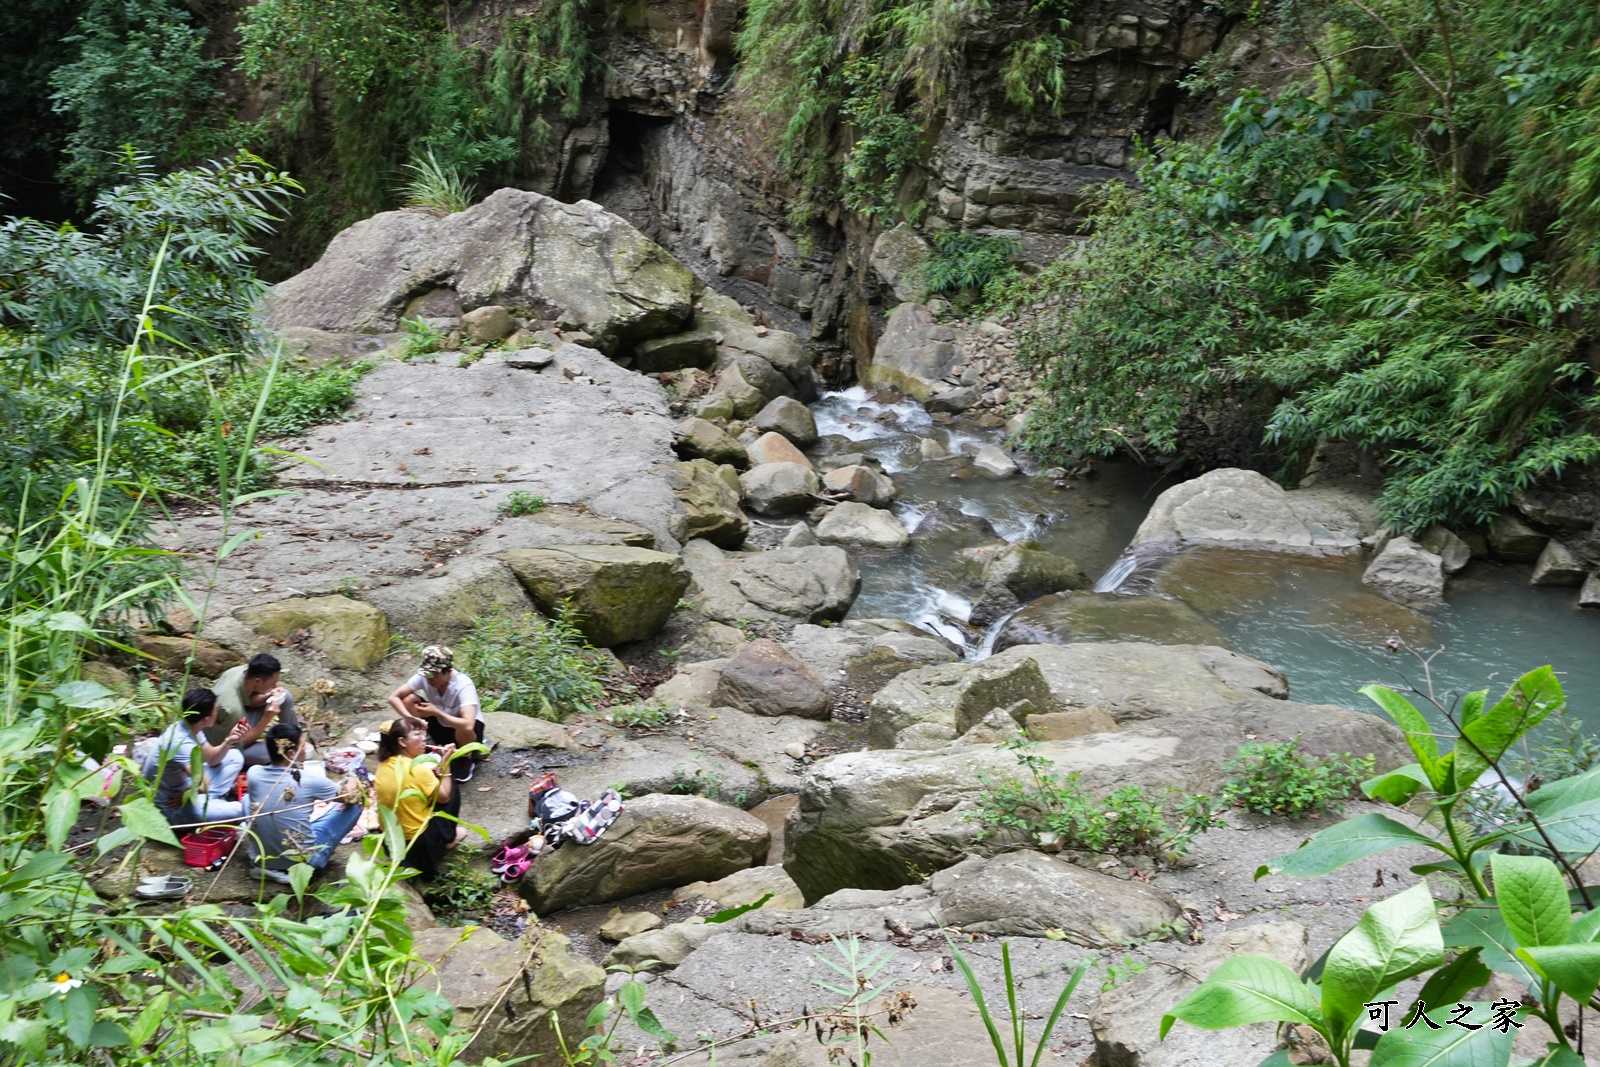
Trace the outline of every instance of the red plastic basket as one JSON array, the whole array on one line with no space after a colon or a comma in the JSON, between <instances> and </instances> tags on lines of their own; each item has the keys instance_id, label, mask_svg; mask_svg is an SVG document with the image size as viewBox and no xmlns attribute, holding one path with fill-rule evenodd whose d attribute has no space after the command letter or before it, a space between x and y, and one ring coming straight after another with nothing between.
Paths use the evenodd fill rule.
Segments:
<instances>
[{"instance_id":1,"label":"red plastic basket","mask_svg":"<svg viewBox=\"0 0 1600 1067\"><path fill-rule=\"evenodd\" d=\"M184 849L184 861L187 866L204 868L221 859L231 850L237 837L237 830L231 827L208 827L180 838Z\"/></svg>"}]
</instances>

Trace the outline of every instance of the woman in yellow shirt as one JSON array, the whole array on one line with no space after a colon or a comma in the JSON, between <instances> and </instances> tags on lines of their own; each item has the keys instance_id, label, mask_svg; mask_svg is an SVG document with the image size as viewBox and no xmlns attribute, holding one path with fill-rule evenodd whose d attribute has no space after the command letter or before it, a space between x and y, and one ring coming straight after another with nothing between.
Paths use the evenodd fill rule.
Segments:
<instances>
[{"instance_id":1,"label":"woman in yellow shirt","mask_svg":"<svg viewBox=\"0 0 1600 1067\"><path fill-rule=\"evenodd\" d=\"M464 839L468 831L452 819L439 816L438 811L453 817L459 813L460 797L449 774L440 776L431 760L417 761L426 753L429 739L426 722L416 718L402 717L385 723L380 729L377 754L380 762L375 781L378 803L396 813L409 844L404 863L429 878L436 875L447 852ZM447 766L456 748L453 743L438 750L439 764Z\"/></svg>"}]
</instances>

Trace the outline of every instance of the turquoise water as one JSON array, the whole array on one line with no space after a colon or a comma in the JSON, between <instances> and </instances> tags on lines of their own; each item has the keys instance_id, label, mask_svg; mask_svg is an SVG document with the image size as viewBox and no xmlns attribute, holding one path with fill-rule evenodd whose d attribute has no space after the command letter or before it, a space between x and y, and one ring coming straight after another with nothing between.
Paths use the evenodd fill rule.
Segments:
<instances>
[{"instance_id":1,"label":"turquoise water","mask_svg":"<svg viewBox=\"0 0 1600 1067\"><path fill-rule=\"evenodd\" d=\"M1600 613L1575 609L1576 590L1529 587L1530 566L1475 562L1447 586L1447 604L1426 611L1402 607L1361 587L1362 560L1203 549L1149 562L1124 591L1156 591L1183 599L1222 630L1229 647L1268 662L1288 675L1292 699L1373 710L1357 690L1366 683L1425 686L1424 670L1415 657L1384 650L1391 635L1428 655L1435 691L1441 698L1487 686L1495 697L1518 675L1546 663L1557 669L1567 693L1569 714L1589 732L1600 733ZM1113 567L1157 494L1171 484L1130 463L1103 463L1093 476L1054 481L1029 472L1001 481L981 476L961 454L1002 436L965 419L935 421L915 402L876 397L858 388L827 396L814 407L824 441L817 454L845 451L868 454L893 476L901 495L893 509L915 536L912 548L892 553L856 552L865 581L851 616L904 618L966 644L970 657L984 656L996 628L968 626L968 615L981 589L981 570L961 553L986 542L1032 539L1048 550L1073 558L1093 578ZM927 536L922 524L938 508L987 521L987 527ZM932 440L954 457L925 460L921 441Z\"/></svg>"},{"instance_id":2,"label":"turquoise water","mask_svg":"<svg viewBox=\"0 0 1600 1067\"><path fill-rule=\"evenodd\" d=\"M1181 596L1222 629L1231 648L1267 661L1288 675L1293 700L1371 709L1357 690L1368 682L1425 688L1429 675L1440 698L1486 687L1495 698L1522 672L1548 663L1558 672L1568 699L1568 715L1600 733L1600 613L1576 609L1576 590L1529 587L1530 566L1478 561L1448 583L1446 605L1416 612L1384 600L1360 586L1361 561L1311 559L1275 553L1240 553L1206 550L1197 564L1179 557L1157 583L1160 590ZM1431 656L1427 670L1413 655L1388 651L1384 641L1398 635L1408 646Z\"/></svg>"}]
</instances>

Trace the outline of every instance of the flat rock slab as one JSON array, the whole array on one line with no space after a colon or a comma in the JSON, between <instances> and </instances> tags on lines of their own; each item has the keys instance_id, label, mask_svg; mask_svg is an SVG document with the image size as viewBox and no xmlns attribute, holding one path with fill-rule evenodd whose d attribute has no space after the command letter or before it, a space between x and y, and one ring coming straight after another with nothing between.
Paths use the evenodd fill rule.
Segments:
<instances>
[{"instance_id":1,"label":"flat rock slab","mask_svg":"<svg viewBox=\"0 0 1600 1067\"><path fill-rule=\"evenodd\" d=\"M436 572L458 557L565 544L624 544L672 551L685 527L683 507L656 469L674 461L665 396L657 382L621 369L593 351L568 345L562 361L579 363L594 375L592 384L481 363L468 368L385 363L361 381L354 418L273 443L300 458L285 463L280 477L295 492L242 506L228 530L214 512L156 524L152 534L158 546L208 560L225 539L245 529L257 533L228 556L218 573L209 614L292 595L378 587ZM499 510L515 491L544 498L547 506L536 514L512 518Z\"/></svg>"}]
</instances>

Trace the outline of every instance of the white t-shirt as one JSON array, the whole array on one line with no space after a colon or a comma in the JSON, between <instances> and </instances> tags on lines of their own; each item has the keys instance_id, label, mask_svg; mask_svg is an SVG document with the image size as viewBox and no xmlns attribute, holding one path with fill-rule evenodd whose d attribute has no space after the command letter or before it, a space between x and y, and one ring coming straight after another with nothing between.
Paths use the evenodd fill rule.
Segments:
<instances>
[{"instance_id":1,"label":"white t-shirt","mask_svg":"<svg viewBox=\"0 0 1600 1067\"><path fill-rule=\"evenodd\" d=\"M421 695L424 700L450 716L459 716L463 707L476 705L478 721L483 719L482 707L474 682L459 669L452 669L449 680L442 692L433 688L422 673L414 674L408 684L410 689Z\"/></svg>"}]
</instances>

